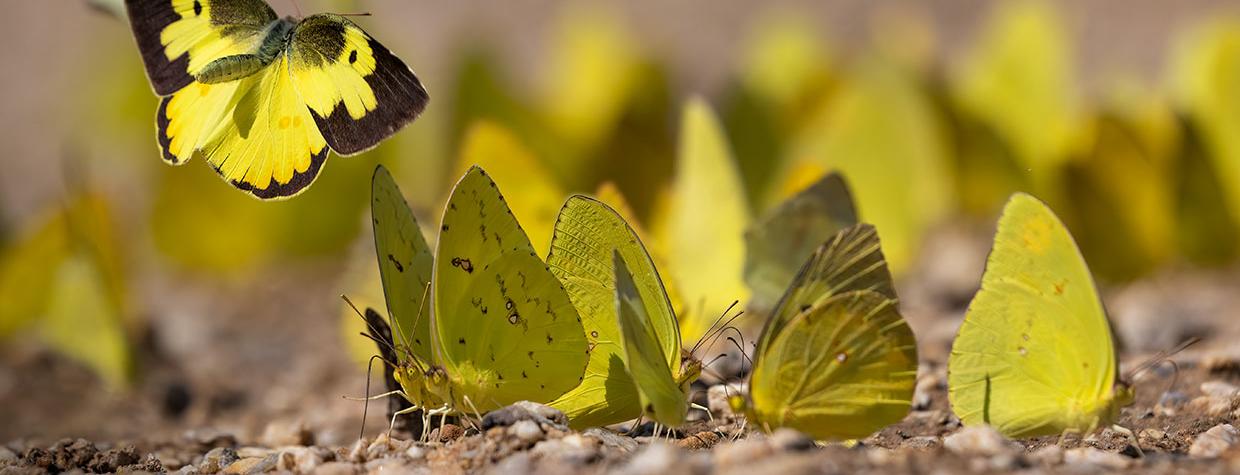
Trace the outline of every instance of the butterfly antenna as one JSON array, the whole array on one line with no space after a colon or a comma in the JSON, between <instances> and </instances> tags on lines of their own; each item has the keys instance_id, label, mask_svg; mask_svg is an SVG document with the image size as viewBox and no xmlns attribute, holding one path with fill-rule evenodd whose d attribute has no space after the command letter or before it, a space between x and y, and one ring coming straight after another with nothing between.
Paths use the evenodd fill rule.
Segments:
<instances>
[{"instance_id":1,"label":"butterfly antenna","mask_svg":"<svg viewBox=\"0 0 1240 475\"><path fill-rule=\"evenodd\" d=\"M299 4L297 0L290 0L290 1L293 6L295 11L298 18L301 18L303 15Z\"/></svg>"},{"instance_id":2,"label":"butterfly antenna","mask_svg":"<svg viewBox=\"0 0 1240 475\"><path fill-rule=\"evenodd\" d=\"M753 367L753 361L744 349L744 342L743 335L740 335L740 341L729 336L727 340L735 346L746 364L742 368L742 376L747 372L745 369L746 367L752 369Z\"/></svg>"},{"instance_id":3,"label":"butterfly antenna","mask_svg":"<svg viewBox=\"0 0 1240 475\"><path fill-rule=\"evenodd\" d=\"M727 315L739 302L738 300L734 300L716 319L707 330L702 338L701 337L690 351L691 354L697 351L704 341L708 339L717 331L716 328Z\"/></svg>"},{"instance_id":4,"label":"butterfly antenna","mask_svg":"<svg viewBox=\"0 0 1240 475\"><path fill-rule=\"evenodd\" d=\"M1170 351L1163 350L1158 352L1152 357L1137 367L1129 371L1124 380L1131 383L1138 375L1155 367L1159 366L1166 361L1170 361L1171 357L1202 341L1197 337L1192 337L1182 342ZM1178 372L1178 364L1176 367Z\"/></svg>"},{"instance_id":5,"label":"butterfly antenna","mask_svg":"<svg viewBox=\"0 0 1240 475\"><path fill-rule=\"evenodd\" d=\"M374 327L371 323L352 301L348 296L342 294L341 297L346 303L365 324L371 334L360 333L375 342L382 347L386 347L390 348L395 352L397 351L394 342L385 341L375 338L372 334L376 335L380 334L379 329Z\"/></svg>"},{"instance_id":6,"label":"butterfly antenna","mask_svg":"<svg viewBox=\"0 0 1240 475\"><path fill-rule=\"evenodd\" d=\"M374 360L377 359L383 360L377 355L371 357L368 362L365 392L366 401L364 403L363 420L361 425L361 429L359 433L359 440L364 437L365 426L368 413L369 398L370 396L369 392L371 379L371 372Z\"/></svg>"},{"instance_id":7,"label":"butterfly antenna","mask_svg":"<svg viewBox=\"0 0 1240 475\"><path fill-rule=\"evenodd\" d=\"M369 12L359 12L357 13L339 13L338 16L355 17L368 17L373 15Z\"/></svg>"}]
</instances>

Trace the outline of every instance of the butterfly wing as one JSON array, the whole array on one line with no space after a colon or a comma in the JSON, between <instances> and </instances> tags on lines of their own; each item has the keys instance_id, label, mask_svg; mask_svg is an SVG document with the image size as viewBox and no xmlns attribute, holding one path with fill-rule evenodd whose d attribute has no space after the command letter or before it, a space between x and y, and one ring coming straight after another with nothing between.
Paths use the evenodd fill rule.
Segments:
<instances>
[{"instance_id":1,"label":"butterfly wing","mask_svg":"<svg viewBox=\"0 0 1240 475\"><path fill-rule=\"evenodd\" d=\"M830 173L809 187L787 200L755 222L745 233L746 248L745 281L753 293L747 307L764 313L769 312L796 275L797 271L820 244L828 240L838 231L858 221L849 189L843 177L837 173Z\"/></svg>"},{"instance_id":2,"label":"butterfly wing","mask_svg":"<svg viewBox=\"0 0 1240 475\"><path fill-rule=\"evenodd\" d=\"M659 423L669 427L677 427L684 423L688 405L687 396L681 389L674 377L661 341L647 307L620 251L616 250L614 254L615 289L614 300L623 350L625 366L636 385L643 411Z\"/></svg>"},{"instance_id":3,"label":"butterfly wing","mask_svg":"<svg viewBox=\"0 0 1240 475\"><path fill-rule=\"evenodd\" d=\"M294 29L288 54L292 81L330 147L341 155L351 155L370 149L414 119L422 112L429 100L429 95L416 76L403 62L351 21L341 15L319 14L305 18Z\"/></svg>"},{"instance_id":4,"label":"butterfly wing","mask_svg":"<svg viewBox=\"0 0 1240 475\"><path fill-rule=\"evenodd\" d=\"M1068 429L1087 431L1111 421L1099 416L1114 409L1112 387L1116 378L1115 350L1107 320L1088 268L1066 228L1043 202L1019 192L1005 206L979 292L974 298L954 342L949 361L949 394L952 408L966 425L989 423L1011 438L1059 434Z\"/></svg>"},{"instance_id":5,"label":"butterfly wing","mask_svg":"<svg viewBox=\"0 0 1240 475\"><path fill-rule=\"evenodd\" d=\"M912 332L898 312L896 301L872 290L846 291L823 299L803 311L798 312L768 344L759 348L750 382L751 414L765 427L792 427L821 440L862 438L905 417L909 409L915 384L917 367L916 345Z\"/></svg>"},{"instance_id":6,"label":"butterfly wing","mask_svg":"<svg viewBox=\"0 0 1240 475\"><path fill-rule=\"evenodd\" d=\"M757 344L757 354L761 355L762 349L770 347L773 339L783 332L790 321L820 300L844 292L856 290L871 290L891 300L897 300L892 279L886 264L876 230L872 225L862 223L851 226L838 232L819 247L801 269L782 297L766 324Z\"/></svg>"},{"instance_id":7,"label":"butterfly wing","mask_svg":"<svg viewBox=\"0 0 1240 475\"><path fill-rule=\"evenodd\" d=\"M700 100L693 100L685 107L674 181L675 193L669 212L669 226L665 230L671 276L675 281L687 308L681 310L680 320L682 343L692 345L704 336L713 322L716 314L734 300L745 300L748 292L742 280L744 253L743 234L750 219L748 206L739 174L718 121L707 104Z\"/></svg>"},{"instance_id":8,"label":"butterfly wing","mask_svg":"<svg viewBox=\"0 0 1240 475\"><path fill-rule=\"evenodd\" d=\"M328 148L310 113L292 85L288 69L288 56L283 55L256 74L234 81L215 84L195 83L163 99L158 113L159 139L165 159L173 163L181 163L193 156L202 156L227 182L261 199L279 199L294 196L313 182L327 157Z\"/></svg>"},{"instance_id":9,"label":"butterfly wing","mask_svg":"<svg viewBox=\"0 0 1240 475\"><path fill-rule=\"evenodd\" d=\"M125 0L129 18L149 79L158 95L167 96L193 83L195 74L212 61L230 55L251 53L257 50L263 39L265 28L279 18L264 0Z\"/></svg>"},{"instance_id":10,"label":"butterfly wing","mask_svg":"<svg viewBox=\"0 0 1240 475\"><path fill-rule=\"evenodd\" d=\"M432 290L435 312L431 331L438 362L447 372L451 382L452 398L459 409L485 411L520 400L548 402L578 385L590 356L581 321L563 287L536 253L492 180L477 166L466 173L453 190L444 213L435 261Z\"/></svg>"},{"instance_id":11,"label":"butterfly wing","mask_svg":"<svg viewBox=\"0 0 1240 475\"><path fill-rule=\"evenodd\" d=\"M617 321L615 261L611 252L617 251L634 272L627 274L642 302L646 323L654 332L656 349L665 369L679 371L680 339L672 308L655 266L636 232L617 211L597 200L576 194L565 202L557 219L548 261L552 271L563 283L573 304L582 318L585 332L592 349L585 376L581 384L550 404L564 412L574 427L592 427L609 425L638 417L643 409L633 380L625 369L625 356L621 333Z\"/></svg>"},{"instance_id":12,"label":"butterfly wing","mask_svg":"<svg viewBox=\"0 0 1240 475\"><path fill-rule=\"evenodd\" d=\"M372 181L372 218L377 259L388 309L400 339L396 342L410 353L398 353L399 359L391 362L406 362L410 356L423 363L430 362L432 357L430 331L429 284L431 280L433 256L410 209L388 170L381 165L376 167Z\"/></svg>"}]
</instances>

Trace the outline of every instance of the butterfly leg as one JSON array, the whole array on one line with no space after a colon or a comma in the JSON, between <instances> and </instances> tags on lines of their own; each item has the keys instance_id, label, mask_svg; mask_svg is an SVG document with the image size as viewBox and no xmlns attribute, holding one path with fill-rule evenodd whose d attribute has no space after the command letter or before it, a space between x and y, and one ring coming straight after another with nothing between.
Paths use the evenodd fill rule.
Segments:
<instances>
[{"instance_id":1,"label":"butterfly leg","mask_svg":"<svg viewBox=\"0 0 1240 475\"><path fill-rule=\"evenodd\" d=\"M354 401L368 401L380 399L392 396L399 395L407 398L406 393L402 390L394 390L388 392L375 395L367 397L360 397L344 396L343 398L347 400Z\"/></svg>"},{"instance_id":2,"label":"butterfly leg","mask_svg":"<svg viewBox=\"0 0 1240 475\"><path fill-rule=\"evenodd\" d=\"M637 429L641 426L644 416L642 413L639 417L630 428L628 432L625 435L631 436L636 433Z\"/></svg>"},{"instance_id":3,"label":"butterfly leg","mask_svg":"<svg viewBox=\"0 0 1240 475\"><path fill-rule=\"evenodd\" d=\"M435 415L441 415L440 429L442 428L447 414L451 412L451 407L446 403L439 408L428 411L424 413L424 420L422 441L424 441L429 437L430 429L430 422Z\"/></svg>"},{"instance_id":4,"label":"butterfly leg","mask_svg":"<svg viewBox=\"0 0 1240 475\"><path fill-rule=\"evenodd\" d=\"M394 427L396 418L401 415L408 414L415 412L421 409L419 406L414 405L410 407L394 412L390 422L387 434L390 440L391 437L391 433Z\"/></svg>"},{"instance_id":5,"label":"butterfly leg","mask_svg":"<svg viewBox=\"0 0 1240 475\"><path fill-rule=\"evenodd\" d=\"M693 409L701 410L705 412L708 416L709 422L714 423L715 421L712 413L708 408L695 403L690 403L690 407Z\"/></svg>"},{"instance_id":6,"label":"butterfly leg","mask_svg":"<svg viewBox=\"0 0 1240 475\"><path fill-rule=\"evenodd\" d=\"M1056 443L1057 446L1063 446L1065 441L1069 438L1070 435L1074 435L1079 438L1081 435L1081 430L1074 428L1068 428L1063 431L1058 439Z\"/></svg>"},{"instance_id":7,"label":"butterfly leg","mask_svg":"<svg viewBox=\"0 0 1240 475\"><path fill-rule=\"evenodd\" d=\"M1144 453L1140 446L1139 441L1135 433L1132 430L1114 423L1111 428L1116 432L1124 435L1128 437L1135 448L1139 457L1144 458Z\"/></svg>"}]
</instances>

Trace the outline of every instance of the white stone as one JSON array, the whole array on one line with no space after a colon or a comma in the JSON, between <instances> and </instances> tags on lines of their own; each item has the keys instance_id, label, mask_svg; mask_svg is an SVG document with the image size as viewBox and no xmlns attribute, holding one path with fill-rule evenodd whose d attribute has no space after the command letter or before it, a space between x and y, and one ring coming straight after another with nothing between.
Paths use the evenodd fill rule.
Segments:
<instances>
[{"instance_id":1,"label":"white stone","mask_svg":"<svg viewBox=\"0 0 1240 475\"><path fill-rule=\"evenodd\" d=\"M1132 459L1117 453L1105 451L1090 447L1082 447L1065 450L1063 456L1065 465L1083 469L1093 467L1097 468L1120 469L1124 469L1131 465Z\"/></svg>"},{"instance_id":2,"label":"white stone","mask_svg":"<svg viewBox=\"0 0 1240 475\"><path fill-rule=\"evenodd\" d=\"M543 433L538 423L531 420L518 420L508 428L508 433L525 442L534 442L543 439Z\"/></svg>"},{"instance_id":3,"label":"white stone","mask_svg":"<svg viewBox=\"0 0 1240 475\"><path fill-rule=\"evenodd\" d=\"M1189 449L1189 455L1193 457L1206 458L1214 458L1219 456L1230 448L1236 445L1240 440L1240 430L1238 430L1230 424L1220 424L1199 435Z\"/></svg>"},{"instance_id":4,"label":"white stone","mask_svg":"<svg viewBox=\"0 0 1240 475\"><path fill-rule=\"evenodd\" d=\"M1016 450L1015 444L1006 438L991 426L983 425L965 427L943 439L943 446L954 453L969 456L993 456Z\"/></svg>"}]
</instances>

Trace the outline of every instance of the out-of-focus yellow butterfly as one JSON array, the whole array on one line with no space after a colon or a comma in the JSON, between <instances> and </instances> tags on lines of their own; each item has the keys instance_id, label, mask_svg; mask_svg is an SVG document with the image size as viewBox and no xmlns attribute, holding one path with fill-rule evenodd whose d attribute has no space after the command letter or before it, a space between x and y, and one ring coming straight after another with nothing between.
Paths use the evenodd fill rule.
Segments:
<instances>
[{"instance_id":1,"label":"out-of-focus yellow butterfly","mask_svg":"<svg viewBox=\"0 0 1240 475\"><path fill-rule=\"evenodd\" d=\"M354 155L371 148L417 117L430 99L425 89L407 66L351 21L341 15L319 14L299 20L280 17L262 0L125 0L130 20L150 81L161 100L157 115L158 141L165 161L178 165L196 156L204 158L223 178L260 199L289 198L311 185L324 163L329 147L341 155Z\"/></svg>"},{"instance_id":2,"label":"out-of-focus yellow butterfly","mask_svg":"<svg viewBox=\"0 0 1240 475\"><path fill-rule=\"evenodd\" d=\"M747 397L735 396L729 400L735 411L745 413L749 420L766 430L789 426L821 440L859 439L904 418L911 404L918 363L914 335L899 313L892 283L875 229L867 224L856 224L840 231L816 250L789 287L762 332L756 346Z\"/></svg>"},{"instance_id":3,"label":"out-of-focus yellow butterfly","mask_svg":"<svg viewBox=\"0 0 1240 475\"><path fill-rule=\"evenodd\" d=\"M550 404L564 412L574 427L604 426L636 418L644 413L664 425L674 427L683 423L688 408L687 391L700 372L700 363L694 358L682 356L680 334L673 308L654 263L635 231L617 211L597 200L576 194L566 201L557 220L548 261L554 274L563 282L581 317L592 352L585 377L580 385Z\"/></svg>"},{"instance_id":4,"label":"out-of-focus yellow butterfly","mask_svg":"<svg viewBox=\"0 0 1240 475\"><path fill-rule=\"evenodd\" d=\"M731 302L746 299L748 292L742 279L744 266L744 233L751 219L743 185L718 121L707 103L695 98L685 105L672 194L663 220L654 220L654 235L664 243L670 276L683 299L684 307L679 309L681 341L691 346L702 338L715 320L714 316Z\"/></svg>"},{"instance_id":5,"label":"out-of-focus yellow butterfly","mask_svg":"<svg viewBox=\"0 0 1240 475\"><path fill-rule=\"evenodd\" d=\"M1131 386L1118 378L1115 346L1106 315L1085 262L1067 230L1048 207L1028 194L1016 193L1004 208L979 291L972 301L952 348L948 369L949 398L953 409L965 425L990 424L1008 437L1019 438L1075 432L1086 433L1117 420L1121 407L1131 403L1134 396Z\"/></svg>"},{"instance_id":6,"label":"out-of-focus yellow butterfly","mask_svg":"<svg viewBox=\"0 0 1240 475\"><path fill-rule=\"evenodd\" d=\"M859 222L847 183L839 173L829 173L818 181L761 216L745 233L746 254L744 278L752 293L746 308L761 315L768 315L804 263L822 243L844 228Z\"/></svg>"},{"instance_id":7,"label":"out-of-focus yellow butterfly","mask_svg":"<svg viewBox=\"0 0 1240 475\"><path fill-rule=\"evenodd\" d=\"M380 166L374 175L372 216L375 228L376 252L399 359L395 377L414 408L433 409L435 413L477 414L521 400L548 402L580 384L590 354L581 321L563 286L538 256L492 180L478 167L470 169L454 187L443 214L436 253L432 256L412 214L390 175Z\"/></svg>"}]
</instances>

